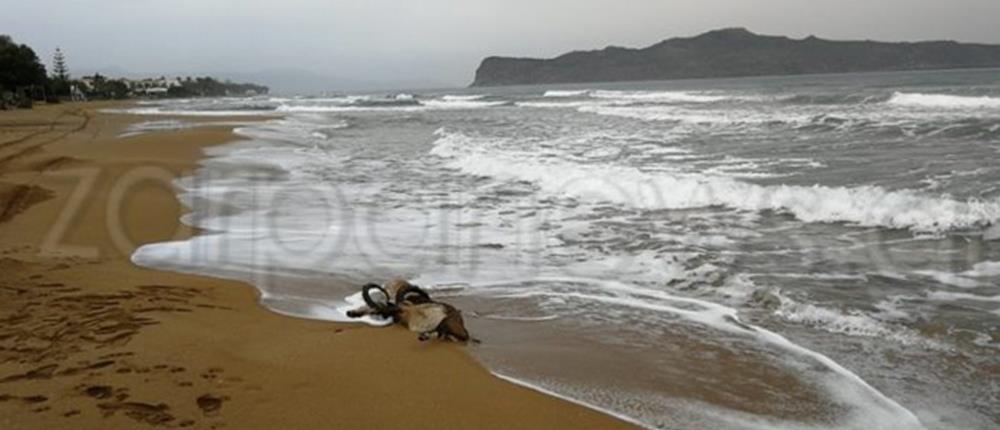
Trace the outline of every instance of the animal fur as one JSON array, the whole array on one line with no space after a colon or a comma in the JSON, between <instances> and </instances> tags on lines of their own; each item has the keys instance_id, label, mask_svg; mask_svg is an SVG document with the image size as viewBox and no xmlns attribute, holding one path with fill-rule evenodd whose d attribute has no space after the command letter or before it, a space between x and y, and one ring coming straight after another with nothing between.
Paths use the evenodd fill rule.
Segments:
<instances>
[{"instance_id":1,"label":"animal fur","mask_svg":"<svg viewBox=\"0 0 1000 430\"><path fill-rule=\"evenodd\" d=\"M389 283L383 288L373 284L366 285L363 289L366 305L360 308L348 311L347 315L352 318L358 318L367 315L375 315L388 318L412 331L420 334L418 338L422 341L435 337L463 342L479 342L470 336L464 325L464 321L460 311L447 303L433 301L426 292L404 280L396 279ZM382 290L387 296L389 303L378 303L369 297L372 290Z\"/></svg>"}]
</instances>

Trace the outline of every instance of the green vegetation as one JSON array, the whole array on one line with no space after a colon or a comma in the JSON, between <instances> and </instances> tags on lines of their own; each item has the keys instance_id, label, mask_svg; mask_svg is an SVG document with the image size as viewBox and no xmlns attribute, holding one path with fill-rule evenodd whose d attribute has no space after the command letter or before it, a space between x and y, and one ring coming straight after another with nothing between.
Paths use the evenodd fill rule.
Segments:
<instances>
[{"instance_id":1,"label":"green vegetation","mask_svg":"<svg viewBox=\"0 0 1000 430\"><path fill-rule=\"evenodd\" d=\"M0 34L0 109L12 106L26 107L30 108L33 99L44 98L44 91L48 83L45 67L40 63L36 54L31 48L23 44L18 45L8 36Z\"/></svg>"},{"instance_id":2,"label":"green vegetation","mask_svg":"<svg viewBox=\"0 0 1000 430\"><path fill-rule=\"evenodd\" d=\"M57 103L61 100L98 100L121 99L136 97L154 97L161 98L239 96L266 94L269 89L265 86L247 83L237 83L206 77L169 79L164 77L136 80L106 77L99 74L72 79L64 51L57 47L53 57L51 77L47 73L45 67L31 48L23 44L17 44L8 36L0 34L0 110L15 107L31 108L33 101Z\"/></svg>"},{"instance_id":3,"label":"green vegetation","mask_svg":"<svg viewBox=\"0 0 1000 430\"><path fill-rule=\"evenodd\" d=\"M55 96L46 101L59 100L55 97L67 97L71 96L71 90L72 86L69 73L64 54L61 49L57 47L53 57L53 69L50 84L51 92L50 96Z\"/></svg>"},{"instance_id":4,"label":"green vegetation","mask_svg":"<svg viewBox=\"0 0 1000 430\"><path fill-rule=\"evenodd\" d=\"M84 88L84 93L88 99L109 100L125 99L130 97L130 90L125 81L118 79L110 79L97 73L90 77L86 77L87 81L80 82L89 82L89 86L85 84L80 86Z\"/></svg>"},{"instance_id":5,"label":"green vegetation","mask_svg":"<svg viewBox=\"0 0 1000 430\"><path fill-rule=\"evenodd\" d=\"M189 77L178 81L179 85L169 87L167 95L171 97L205 97L236 96L266 94L269 88L260 85L245 83L235 83L228 81L219 81L210 77L202 77L194 78Z\"/></svg>"}]
</instances>

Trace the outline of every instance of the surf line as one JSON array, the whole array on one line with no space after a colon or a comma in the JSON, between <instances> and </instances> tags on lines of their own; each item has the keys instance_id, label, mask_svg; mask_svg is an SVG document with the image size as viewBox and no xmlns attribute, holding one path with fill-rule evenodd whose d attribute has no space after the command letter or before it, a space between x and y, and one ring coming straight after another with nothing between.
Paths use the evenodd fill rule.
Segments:
<instances>
[{"instance_id":1,"label":"surf line","mask_svg":"<svg viewBox=\"0 0 1000 430\"><path fill-rule=\"evenodd\" d=\"M875 413L878 417L862 414L851 414L858 428L925 429L923 425L915 414L894 400L877 390L856 374L825 355L796 344L780 334L755 325L745 323L740 320L735 309L705 300L683 297L622 282L598 279L567 277L540 277L466 284L471 287L499 287L524 283L536 283L543 282L597 286L597 291L620 293L629 297L595 295L575 292L561 293L537 291L504 294L499 297L565 297L675 314L690 321L735 334L748 336L764 344L771 345L799 356L814 360L853 384L848 393L834 387L826 387L830 395L844 402ZM635 296L693 306L701 309L694 310L637 300ZM857 399L858 395L870 398L871 402Z\"/></svg>"}]
</instances>

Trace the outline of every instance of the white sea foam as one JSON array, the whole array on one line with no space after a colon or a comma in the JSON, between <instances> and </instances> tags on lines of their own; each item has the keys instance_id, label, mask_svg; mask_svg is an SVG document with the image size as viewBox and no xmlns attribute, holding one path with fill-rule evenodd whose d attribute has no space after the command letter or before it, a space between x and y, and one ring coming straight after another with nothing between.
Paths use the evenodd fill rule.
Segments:
<instances>
[{"instance_id":1,"label":"white sea foam","mask_svg":"<svg viewBox=\"0 0 1000 430\"><path fill-rule=\"evenodd\" d=\"M487 97L486 95L476 94L471 95L445 95L441 97L442 100L449 101L466 101L479 100Z\"/></svg>"},{"instance_id":2,"label":"white sea foam","mask_svg":"<svg viewBox=\"0 0 1000 430\"><path fill-rule=\"evenodd\" d=\"M590 93L591 97L603 99L633 100L638 101L657 102L690 103L706 103L722 101L731 98L727 96L693 92L679 91L620 91L598 90Z\"/></svg>"},{"instance_id":3,"label":"white sea foam","mask_svg":"<svg viewBox=\"0 0 1000 430\"><path fill-rule=\"evenodd\" d=\"M145 121L129 125L119 137L128 137L147 133L165 131L173 131L191 128L200 125L195 123L168 119L169 120L163 120Z\"/></svg>"},{"instance_id":4,"label":"white sea foam","mask_svg":"<svg viewBox=\"0 0 1000 430\"><path fill-rule=\"evenodd\" d=\"M893 325L860 311L842 311L806 303L799 303L778 292L782 305L773 313L786 321L808 325L828 332L842 334L851 336L874 337L893 340L908 345L918 345L939 347L909 328ZM890 303L884 302L879 304L889 316L897 317L902 316Z\"/></svg>"},{"instance_id":5,"label":"white sea foam","mask_svg":"<svg viewBox=\"0 0 1000 430\"><path fill-rule=\"evenodd\" d=\"M142 107L140 108L113 108L103 109L100 111L105 113L120 114L146 115L157 116L213 116L224 117L247 116L277 116L276 111L264 110L187 110L173 109L158 107Z\"/></svg>"},{"instance_id":6,"label":"white sea foam","mask_svg":"<svg viewBox=\"0 0 1000 430\"><path fill-rule=\"evenodd\" d=\"M401 111L405 112L425 110L427 108L419 104L408 105L385 105L381 106L375 105L368 106L362 105L280 105L276 110L278 112L301 113L346 112L375 111Z\"/></svg>"},{"instance_id":7,"label":"white sea foam","mask_svg":"<svg viewBox=\"0 0 1000 430\"><path fill-rule=\"evenodd\" d=\"M962 109L983 108L1000 109L1000 98L982 96L978 97L972 96L964 96L941 94L905 93L897 92L886 102L891 105L933 108Z\"/></svg>"},{"instance_id":8,"label":"white sea foam","mask_svg":"<svg viewBox=\"0 0 1000 430\"><path fill-rule=\"evenodd\" d=\"M553 98L566 98L587 96L591 98L623 101L669 103L705 103L716 102L735 98L731 96L715 94L704 92L678 91L629 91L607 90L549 90L544 93L544 97Z\"/></svg>"},{"instance_id":9,"label":"white sea foam","mask_svg":"<svg viewBox=\"0 0 1000 430\"><path fill-rule=\"evenodd\" d=\"M505 105L508 102L498 100L488 101L473 99L442 99L421 100L412 104L405 104L401 105L393 104L380 105L376 104L345 104L323 105L318 104L302 105L282 105L277 108L277 112L302 113L346 112L381 111L409 112L430 110L467 109L485 108Z\"/></svg>"},{"instance_id":10,"label":"white sea foam","mask_svg":"<svg viewBox=\"0 0 1000 430\"><path fill-rule=\"evenodd\" d=\"M941 301L952 302L963 300L986 302L993 302L1000 303L1000 295L989 296L985 296L974 294L954 292L938 291L932 291L927 294L928 299Z\"/></svg>"},{"instance_id":11,"label":"white sea foam","mask_svg":"<svg viewBox=\"0 0 1000 430\"><path fill-rule=\"evenodd\" d=\"M969 277L987 277L1000 276L1000 262L986 261L974 265L971 270L964 272L963 275Z\"/></svg>"},{"instance_id":12,"label":"white sea foam","mask_svg":"<svg viewBox=\"0 0 1000 430\"><path fill-rule=\"evenodd\" d=\"M440 109L467 109L486 108L500 106L507 104L507 102L495 100L493 101L486 101L475 99L447 99L443 98L439 100L425 100L421 101L421 104L429 108Z\"/></svg>"},{"instance_id":13,"label":"white sea foam","mask_svg":"<svg viewBox=\"0 0 1000 430\"><path fill-rule=\"evenodd\" d=\"M448 166L469 174L491 177L506 181L529 181L546 192L588 201L611 202L644 209L680 209L719 206L748 211L773 211L790 214L805 222L843 222L866 226L877 226L935 232L974 227L1000 219L1000 201L957 201L944 196L935 196L909 190L890 191L876 186L852 187L761 185L744 182L728 177L662 172L646 172L633 167L581 164L558 160L547 160L531 155L497 149L492 141L439 130L439 137L431 153L449 160Z\"/></svg>"},{"instance_id":14,"label":"white sea foam","mask_svg":"<svg viewBox=\"0 0 1000 430\"><path fill-rule=\"evenodd\" d=\"M348 296L342 300L333 302L319 301L313 298L303 298L286 295L279 295L265 290L261 292L261 302L272 311L285 315L302 318L345 323L359 323L379 327L389 326L394 322L390 319L385 319L375 316L365 316L357 318L348 317L346 312L366 306L360 292Z\"/></svg>"},{"instance_id":15,"label":"white sea foam","mask_svg":"<svg viewBox=\"0 0 1000 430\"><path fill-rule=\"evenodd\" d=\"M610 102L587 100L570 100L568 101L534 101L516 102L515 105L519 107L536 108L578 108L590 106L604 106L613 104Z\"/></svg>"},{"instance_id":16,"label":"white sea foam","mask_svg":"<svg viewBox=\"0 0 1000 430\"><path fill-rule=\"evenodd\" d=\"M569 300L581 300L645 310L651 312L671 314L694 323L739 336L744 336L757 342L784 350L789 355L789 359L811 361L825 369L815 375L826 389L828 394L841 404L853 407L844 421L838 423L839 428L862 429L924 429L923 425L913 413L883 394L852 372L824 355L796 344L779 334L766 329L741 322L736 310L713 302L669 294L663 291L615 281L572 278L557 278L545 279L533 278L535 282L592 284L602 293L537 291L512 294L511 297L556 296Z\"/></svg>"},{"instance_id":17,"label":"white sea foam","mask_svg":"<svg viewBox=\"0 0 1000 430\"><path fill-rule=\"evenodd\" d=\"M665 104L643 105L634 105L618 103L587 103L578 105L578 111L605 116L613 116L638 119L645 121L676 121L689 124L696 124L715 127L722 126L757 126L769 124L785 124L793 126L800 126L809 124L816 116L811 113L802 111L796 112L782 112L762 111L754 109L690 109L681 105Z\"/></svg>"},{"instance_id":18,"label":"white sea foam","mask_svg":"<svg viewBox=\"0 0 1000 430\"><path fill-rule=\"evenodd\" d=\"M915 274L931 278L942 284L963 288L975 288L981 285L979 281L965 277L960 274L949 272L934 270L922 270L914 272Z\"/></svg>"},{"instance_id":19,"label":"white sea foam","mask_svg":"<svg viewBox=\"0 0 1000 430\"><path fill-rule=\"evenodd\" d=\"M544 93L544 97L552 97L556 98L561 97L577 97L582 96L587 94L592 90L549 90Z\"/></svg>"}]
</instances>

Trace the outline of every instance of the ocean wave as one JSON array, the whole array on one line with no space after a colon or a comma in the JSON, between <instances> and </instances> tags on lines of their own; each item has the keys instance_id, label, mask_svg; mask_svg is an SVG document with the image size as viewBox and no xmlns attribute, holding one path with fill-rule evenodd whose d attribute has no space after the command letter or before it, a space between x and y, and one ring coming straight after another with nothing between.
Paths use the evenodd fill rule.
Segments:
<instances>
[{"instance_id":1,"label":"ocean wave","mask_svg":"<svg viewBox=\"0 0 1000 430\"><path fill-rule=\"evenodd\" d=\"M928 292L927 297L932 300L951 302L965 301L990 302L1000 303L1000 295L988 296L966 293L939 291L931 291L933 292Z\"/></svg>"},{"instance_id":2,"label":"ocean wave","mask_svg":"<svg viewBox=\"0 0 1000 430\"><path fill-rule=\"evenodd\" d=\"M528 181L546 192L584 200L616 203L642 209L682 209L718 206L747 211L771 211L792 215L804 222L847 223L863 226L876 226L937 233L958 229L979 228L1000 220L1000 201L960 201L910 190L891 191L877 186L848 187L772 185L768 186L743 182L729 177L661 172L648 172L632 167L605 165L588 165L556 160L540 160L532 155L497 149L497 140L470 137L463 134L437 130L438 138L430 154L449 160L445 165L468 174L491 177L506 181Z\"/></svg>"},{"instance_id":3,"label":"ocean wave","mask_svg":"<svg viewBox=\"0 0 1000 430\"><path fill-rule=\"evenodd\" d=\"M431 109L469 109L493 107L507 105L508 101L496 100L480 100L483 96L445 96L439 99L418 99L414 97L402 97L398 95L390 98L380 98L362 97L346 99L332 103L286 104L277 107L277 112L314 112L318 113L327 112L378 111L415 111Z\"/></svg>"},{"instance_id":4,"label":"ocean wave","mask_svg":"<svg viewBox=\"0 0 1000 430\"><path fill-rule=\"evenodd\" d=\"M674 105L623 105L590 103L581 105L576 110L586 113L591 113L603 116L612 116L636 119L647 121L674 121L684 123L717 126L774 125L797 124L808 124L812 117L806 113L786 113L762 112L754 110L722 110L688 109Z\"/></svg>"},{"instance_id":5,"label":"ocean wave","mask_svg":"<svg viewBox=\"0 0 1000 430\"><path fill-rule=\"evenodd\" d=\"M787 96L777 99L782 103L796 105L855 105L874 104L886 102L890 98L884 95L860 94L795 94L797 95Z\"/></svg>"},{"instance_id":6,"label":"ocean wave","mask_svg":"<svg viewBox=\"0 0 1000 430\"><path fill-rule=\"evenodd\" d=\"M982 285L981 283L973 279L962 276L962 274L935 270L922 270L918 271L915 271L914 274L932 279L936 282L946 285L962 288L976 288Z\"/></svg>"},{"instance_id":7,"label":"ocean wave","mask_svg":"<svg viewBox=\"0 0 1000 430\"><path fill-rule=\"evenodd\" d=\"M153 132L174 131L191 128L196 126L196 124L184 121L172 120L156 120L152 121L145 121L129 125L118 137L129 137Z\"/></svg>"},{"instance_id":8,"label":"ocean wave","mask_svg":"<svg viewBox=\"0 0 1000 430\"><path fill-rule=\"evenodd\" d=\"M964 96L941 94L905 93L895 92L887 102L889 105L934 108L961 109L983 108L1000 109L1000 98L984 96Z\"/></svg>"},{"instance_id":9,"label":"ocean wave","mask_svg":"<svg viewBox=\"0 0 1000 430\"><path fill-rule=\"evenodd\" d=\"M476 94L471 95L445 95L441 97L442 100L449 101L468 101L479 100L487 97L486 95Z\"/></svg>"},{"instance_id":10,"label":"ocean wave","mask_svg":"<svg viewBox=\"0 0 1000 430\"><path fill-rule=\"evenodd\" d=\"M364 107L386 107L409 106L417 106L421 104L412 95L402 94L389 98L380 98L360 99L350 104L353 106Z\"/></svg>"},{"instance_id":11,"label":"ocean wave","mask_svg":"<svg viewBox=\"0 0 1000 430\"><path fill-rule=\"evenodd\" d=\"M759 343L782 350L786 360L796 361L798 365L809 363L821 373L832 377L820 377L817 381L826 389L832 400L853 409L839 428L889 428L912 429L923 429L918 418L910 411L866 382L856 374L825 355L795 343L784 336L760 326L748 324L742 321L736 309L709 301L677 295L628 283L600 279L554 278L535 279L535 282L582 284L580 292L534 291L509 294L504 297L549 297L567 301L580 301L601 303L608 306L632 308L655 314L669 314L684 320L720 331L747 338ZM597 294L588 292L587 284L596 288ZM782 425L772 425L767 428L782 428Z\"/></svg>"},{"instance_id":12,"label":"ocean wave","mask_svg":"<svg viewBox=\"0 0 1000 430\"><path fill-rule=\"evenodd\" d=\"M422 105L430 108L445 109L467 109L484 108L502 106L509 103L505 101L485 101L474 99L457 99L449 100L443 98L439 100L425 100L421 102Z\"/></svg>"},{"instance_id":13,"label":"ocean wave","mask_svg":"<svg viewBox=\"0 0 1000 430\"><path fill-rule=\"evenodd\" d=\"M545 97L552 97L556 98L563 97L577 97L582 96L587 94L592 90L548 90L542 95Z\"/></svg>"},{"instance_id":14,"label":"ocean wave","mask_svg":"<svg viewBox=\"0 0 1000 430\"><path fill-rule=\"evenodd\" d=\"M639 102L666 103L708 103L721 101L738 97L727 95L721 95L704 92L680 91L631 91L609 90L547 90L542 97L551 98L559 98L588 97L592 99L600 99Z\"/></svg>"},{"instance_id":15,"label":"ocean wave","mask_svg":"<svg viewBox=\"0 0 1000 430\"><path fill-rule=\"evenodd\" d=\"M273 115L277 109L257 110L240 109L218 110L195 110L173 109L157 107L142 107L140 108L127 108L121 109L113 108L100 110L104 113L142 115L169 116L213 116L224 117L247 116L262 116Z\"/></svg>"},{"instance_id":16,"label":"ocean wave","mask_svg":"<svg viewBox=\"0 0 1000 430\"><path fill-rule=\"evenodd\" d=\"M534 101L516 102L515 105L519 107L534 108L571 108L594 107L607 106L611 103L603 102L597 102L590 100L577 100L575 101Z\"/></svg>"},{"instance_id":17,"label":"ocean wave","mask_svg":"<svg viewBox=\"0 0 1000 430\"><path fill-rule=\"evenodd\" d=\"M963 275L973 277L987 277L1000 276L1000 262L990 261L985 261L974 265L971 270L964 272Z\"/></svg>"},{"instance_id":18,"label":"ocean wave","mask_svg":"<svg viewBox=\"0 0 1000 430\"><path fill-rule=\"evenodd\" d=\"M706 103L722 101L732 97L702 93L681 91L621 91L599 90L589 93L592 98L661 102L688 103Z\"/></svg>"},{"instance_id":19,"label":"ocean wave","mask_svg":"<svg viewBox=\"0 0 1000 430\"><path fill-rule=\"evenodd\" d=\"M893 324L857 310L843 311L795 301L780 293L776 293L780 301L780 305L774 314L789 322L807 325L832 333L863 337L874 337L893 340L908 345L920 345L935 348L943 347L922 336L914 330L897 324Z\"/></svg>"}]
</instances>

